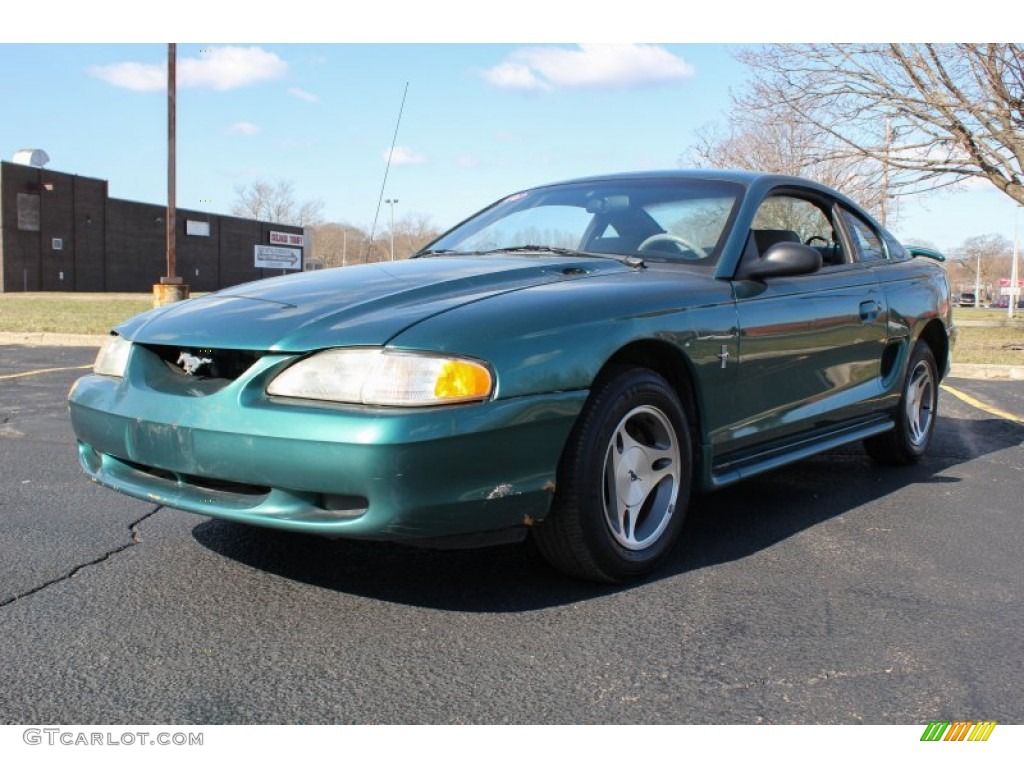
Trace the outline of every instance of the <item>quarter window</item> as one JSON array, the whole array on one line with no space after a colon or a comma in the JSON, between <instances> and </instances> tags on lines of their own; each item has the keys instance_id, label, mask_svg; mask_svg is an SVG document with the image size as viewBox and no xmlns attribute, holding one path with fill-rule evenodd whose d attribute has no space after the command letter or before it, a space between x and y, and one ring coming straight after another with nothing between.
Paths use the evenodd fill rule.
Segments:
<instances>
[{"instance_id":1,"label":"quarter window","mask_svg":"<svg viewBox=\"0 0 1024 768\"><path fill-rule=\"evenodd\" d=\"M875 230L862 218L843 207L840 212L859 261L872 261L883 260L887 257L882 242Z\"/></svg>"},{"instance_id":2,"label":"quarter window","mask_svg":"<svg viewBox=\"0 0 1024 768\"><path fill-rule=\"evenodd\" d=\"M882 238L887 248L889 261L908 261L911 257L904 247L889 233L884 228L881 232Z\"/></svg>"}]
</instances>

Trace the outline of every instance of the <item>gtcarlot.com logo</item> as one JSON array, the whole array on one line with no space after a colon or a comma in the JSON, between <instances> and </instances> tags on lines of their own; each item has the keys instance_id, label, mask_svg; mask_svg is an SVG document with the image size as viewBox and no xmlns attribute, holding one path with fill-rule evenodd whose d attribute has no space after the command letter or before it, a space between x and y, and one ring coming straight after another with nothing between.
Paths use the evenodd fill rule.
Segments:
<instances>
[{"instance_id":1,"label":"gtcarlot.com logo","mask_svg":"<svg viewBox=\"0 0 1024 768\"><path fill-rule=\"evenodd\" d=\"M925 741L987 741L997 723L993 721L932 721L927 726L920 740Z\"/></svg>"},{"instance_id":2,"label":"gtcarlot.com logo","mask_svg":"<svg viewBox=\"0 0 1024 768\"><path fill-rule=\"evenodd\" d=\"M54 728L27 728L22 735L23 740L27 745L100 746L203 746L203 733L130 731L117 732L83 731Z\"/></svg>"}]
</instances>

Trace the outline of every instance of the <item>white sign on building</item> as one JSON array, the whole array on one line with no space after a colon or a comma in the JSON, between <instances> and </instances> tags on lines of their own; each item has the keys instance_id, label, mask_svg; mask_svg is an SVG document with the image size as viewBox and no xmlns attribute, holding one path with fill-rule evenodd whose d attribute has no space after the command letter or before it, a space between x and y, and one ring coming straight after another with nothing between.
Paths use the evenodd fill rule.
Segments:
<instances>
[{"instance_id":1,"label":"white sign on building","mask_svg":"<svg viewBox=\"0 0 1024 768\"><path fill-rule=\"evenodd\" d=\"M255 245L255 267L269 269L279 269L302 270L302 253L300 249L266 245Z\"/></svg>"}]
</instances>

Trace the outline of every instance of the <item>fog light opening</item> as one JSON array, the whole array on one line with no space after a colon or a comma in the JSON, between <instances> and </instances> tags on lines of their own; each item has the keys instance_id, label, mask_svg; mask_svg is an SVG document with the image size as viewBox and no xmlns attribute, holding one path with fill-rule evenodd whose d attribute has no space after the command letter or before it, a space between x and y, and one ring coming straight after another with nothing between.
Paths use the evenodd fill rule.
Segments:
<instances>
[{"instance_id":1,"label":"fog light opening","mask_svg":"<svg viewBox=\"0 0 1024 768\"><path fill-rule=\"evenodd\" d=\"M340 519L355 518L365 514L368 508L368 501L365 497L348 495L330 494L322 494L320 500L320 506L323 510Z\"/></svg>"}]
</instances>

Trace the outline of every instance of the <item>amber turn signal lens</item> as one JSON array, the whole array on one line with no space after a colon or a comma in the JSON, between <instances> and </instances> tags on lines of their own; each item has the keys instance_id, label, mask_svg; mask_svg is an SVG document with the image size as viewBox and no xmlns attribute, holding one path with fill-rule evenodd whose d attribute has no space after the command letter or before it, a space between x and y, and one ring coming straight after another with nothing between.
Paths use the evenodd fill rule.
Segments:
<instances>
[{"instance_id":1,"label":"amber turn signal lens","mask_svg":"<svg viewBox=\"0 0 1024 768\"><path fill-rule=\"evenodd\" d=\"M466 360L446 360L438 374L434 392L435 396L440 400L467 400L487 397L491 393L492 383L490 372L483 366Z\"/></svg>"}]
</instances>

